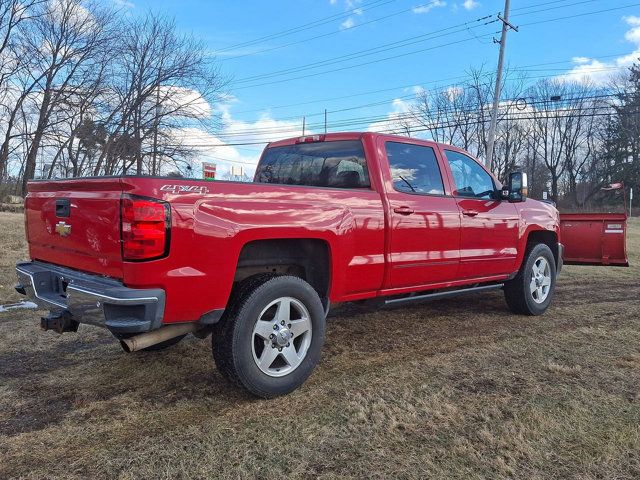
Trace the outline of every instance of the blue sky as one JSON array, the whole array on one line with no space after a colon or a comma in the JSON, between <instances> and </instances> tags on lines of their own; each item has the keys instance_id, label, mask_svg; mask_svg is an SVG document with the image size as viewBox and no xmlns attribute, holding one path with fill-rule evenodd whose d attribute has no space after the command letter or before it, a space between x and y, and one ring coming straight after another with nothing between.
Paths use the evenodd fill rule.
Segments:
<instances>
[{"instance_id":1,"label":"blue sky","mask_svg":"<svg viewBox=\"0 0 640 480\"><path fill-rule=\"evenodd\" d=\"M133 16L150 9L174 17L179 28L200 38L218 59L221 70L230 80L228 92L234 99L227 104L212 106L223 114L226 126L218 139L192 132L199 143L221 143L220 138L261 141L297 135L305 114L310 124L321 122L324 109L329 110L329 124L360 117L386 116L405 107L411 93L417 88L431 88L452 85L472 67L495 68L499 47L491 41L500 26L498 22L482 25L503 9L504 0L362 0L180 1L118 0ZM519 26L519 32L509 33L506 60L511 67L527 67L531 77L567 74L579 79L587 74L600 83L618 66L628 64L631 58L640 56L640 3L629 0L511 0L512 23ZM218 159L225 158L246 166L249 174L262 145L208 148L203 154L218 162L223 171L229 164ZM409 40L416 43L369 55L361 53L345 61L309 66L340 56L398 42L441 30L439 38ZM245 133L261 128L281 131L262 137ZM364 123L348 129L366 130L370 126ZM278 36L273 34L297 28L296 32ZM281 75L267 76L282 70L290 70ZM493 14L483 22L476 20Z\"/></svg>"}]
</instances>

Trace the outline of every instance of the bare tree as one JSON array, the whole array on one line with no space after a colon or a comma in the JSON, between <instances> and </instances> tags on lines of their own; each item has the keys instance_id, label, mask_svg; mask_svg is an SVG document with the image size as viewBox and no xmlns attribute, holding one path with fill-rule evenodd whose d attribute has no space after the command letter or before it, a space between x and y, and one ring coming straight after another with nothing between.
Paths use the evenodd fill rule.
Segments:
<instances>
[{"instance_id":1,"label":"bare tree","mask_svg":"<svg viewBox=\"0 0 640 480\"><path fill-rule=\"evenodd\" d=\"M174 22L149 13L145 18L123 25L129 34L122 36L119 45L119 53L110 74L112 84L104 99L107 112L103 122L108 132L104 149L94 167L94 175L104 171L110 174L118 170L124 173L133 167L136 173L158 174L162 161L180 164L193 154L193 148L182 146L176 132L187 125L197 125L200 129L213 130L218 126L216 119L210 110L210 105L217 101L223 84L222 78L206 53L203 45L192 37L177 34Z\"/></svg>"},{"instance_id":2,"label":"bare tree","mask_svg":"<svg viewBox=\"0 0 640 480\"><path fill-rule=\"evenodd\" d=\"M22 103L35 87L35 82L26 80L25 76L27 65L23 49L24 38L22 34L25 26L41 13L40 6L44 3L43 0L29 0L25 1L11 0L0 0L0 117L3 121L0 127L2 134L2 141L0 145L0 180L5 180L8 172L8 165L12 141L20 136L22 132L15 132L16 121L22 109Z\"/></svg>"},{"instance_id":3,"label":"bare tree","mask_svg":"<svg viewBox=\"0 0 640 480\"><path fill-rule=\"evenodd\" d=\"M30 140L25 160L22 188L26 192L26 182L33 177L36 169L36 159L45 135L52 126L52 119L58 121L55 114L72 104L87 91L91 91L97 75L103 68L103 59L100 53L107 51L113 38L110 28L112 17L109 12L95 5L88 9L78 0L53 0L43 5L43 11L33 22L25 38L30 70L37 86L36 94L30 96L35 112L29 134Z\"/></svg>"}]
</instances>

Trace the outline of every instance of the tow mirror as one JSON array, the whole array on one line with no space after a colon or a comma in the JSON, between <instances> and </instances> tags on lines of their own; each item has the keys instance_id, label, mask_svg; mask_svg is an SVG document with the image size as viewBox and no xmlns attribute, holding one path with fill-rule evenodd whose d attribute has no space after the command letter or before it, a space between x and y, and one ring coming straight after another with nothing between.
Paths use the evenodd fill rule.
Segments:
<instances>
[{"instance_id":1,"label":"tow mirror","mask_svg":"<svg viewBox=\"0 0 640 480\"><path fill-rule=\"evenodd\" d=\"M526 173L522 172L512 172L509 177L508 194L508 198L509 202L524 202L528 195L528 178Z\"/></svg>"}]
</instances>

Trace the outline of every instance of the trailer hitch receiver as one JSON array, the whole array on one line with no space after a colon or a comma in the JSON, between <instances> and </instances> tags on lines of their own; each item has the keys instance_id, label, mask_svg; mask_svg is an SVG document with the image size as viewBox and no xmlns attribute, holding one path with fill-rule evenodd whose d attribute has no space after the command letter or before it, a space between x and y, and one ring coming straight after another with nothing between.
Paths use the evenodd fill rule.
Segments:
<instances>
[{"instance_id":1,"label":"trailer hitch receiver","mask_svg":"<svg viewBox=\"0 0 640 480\"><path fill-rule=\"evenodd\" d=\"M50 312L47 316L41 317L41 329L46 331L48 330L52 330L60 334L67 332L77 332L79 324L79 322L75 321L67 312Z\"/></svg>"}]
</instances>

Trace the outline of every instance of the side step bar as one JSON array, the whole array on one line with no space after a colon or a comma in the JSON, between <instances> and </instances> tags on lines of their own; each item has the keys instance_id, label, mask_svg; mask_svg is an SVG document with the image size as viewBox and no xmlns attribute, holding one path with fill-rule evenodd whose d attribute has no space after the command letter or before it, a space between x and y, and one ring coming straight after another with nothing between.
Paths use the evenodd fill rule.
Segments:
<instances>
[{"instance_id":1,"label":"side step bar","mask_svg":"<svg viewBox=\"0 0 640 480\"><path fill-rule=\"evenodd\" d=\"M475 293L501 289L504 284L491 284L493 285L488 285L438 292L412 296L385 300L384 305L397 305L407 303L426 301L437 300L456 296L469 293Z\"/></svg>"}]
</instances>

